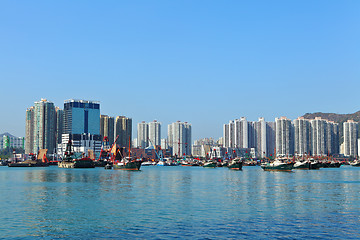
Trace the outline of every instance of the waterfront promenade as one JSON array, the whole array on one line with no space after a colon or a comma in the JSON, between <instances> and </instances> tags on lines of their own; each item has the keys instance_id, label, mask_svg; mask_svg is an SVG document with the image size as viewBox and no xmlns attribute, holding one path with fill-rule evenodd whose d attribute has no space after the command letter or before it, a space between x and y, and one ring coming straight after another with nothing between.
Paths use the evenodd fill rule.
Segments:
<instances>
[{"instance_id":1,"label":"waterfront promenade","mask_svg":"<svg viewBox=\"0 0 360 240\"><path fill-rule=\"evenodd\" d=\"M106 170L102 168L88 169L62 169L55 166L44 168L16 168L0 167L0 238L23 239L41 238L46 239L173 239L275 239L359 239L360 207L360 168L345 166L340 168L313 170L295 170L291 172L265 172L259 167L244 167L242 171L233 171L226 168L208 169L200 167L143 167L137 172Z\"/></svg>"}]
</instances>

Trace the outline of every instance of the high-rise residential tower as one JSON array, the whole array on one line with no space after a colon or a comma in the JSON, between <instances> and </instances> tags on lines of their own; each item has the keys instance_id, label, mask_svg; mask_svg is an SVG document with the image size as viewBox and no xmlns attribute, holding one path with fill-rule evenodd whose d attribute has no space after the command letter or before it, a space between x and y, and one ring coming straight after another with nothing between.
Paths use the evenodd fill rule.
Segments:
<instances>
[{"instance_id":1,"label":"high-rise residential tower","mask_svg":"<svg viewBox=\"0 0 360 240\"><path fill-rule=\"evenodd\" d=\"M56 144L61 143L62 139L62 135L64 130L64 111L58 107L55 108L56 114Z\"/></svg>"},{"instance_id":2,"label":"high-rise residential tower","mask_svg":"<svg viewBox=\"0 0 360 240\"><path fill-rule=\"evenodd\" d=\"M266 156L269 157L274 156L274 154L276 147L276 127L275 122L267 122L266 125L266 147L267 151L266 152Z\"/></svg>"},{"instance_id":3,"label":"high-rise residential tower","mask_svg":"<svg viewBox=\"0 0 360 240\"><path fill-rule=\"evenodd\" d=\"M148 125L148 137L151 143L151 145L160 146L161 144L161 123L154 120L153 122L149 122Z\"/></svg>"},{"instance_id":4,"label":"high-rise residential tower","mask_svg":"<svg viewBox=\"0 0 360 240\"><path fill-rule=\"evenodd\" d=\"M327 120L325 120L320 117L317 117L309 122L311 122L311 142L312 144L311 155L316 156L328 155L327 142Z\"/></svg>"},{"instance_id":5,"label":"high-rise residential tower","mask_svg":"<svg viewBox=\"0 0 360 240\"><path fill-rule=\"evenodd\" d=\"M358 152L358 140L357 142L358 136L358 123L353 121L354 120L347 120L349 121L343 123L344 144L344 156L351 156L356 157Z\"/></svg>"},{"instance_id":6,"label":"high-rise residential tower","mask_svg":"<svg viewBox=\"0 0 360 240\"><path fill-rule=\"evenodd\" d=\"M34 146L34 107L31 107L26 110L25 133L25 153L28 154L33 152Z\"/></svg>"},{"instance_id":7,"label":"high-rise residential tower","mask_svg":"<svg viewBox=\"0 0 360 240\"><path fill-rule=\"evenodd\" d=\"M253 137L255 145L257 157L263 158L267 156L267 125L264 118L260 117L258 121L253 123L254 132Z\"/></svg>"},{"instance_id":8,"label":"high-rise residential tower","mask_svg":"<svg viewBox=\"0 0 360 240\"><path fill-rule=\"evenodd\" d=\"M41 99L41 101L35 102L34 107L27 110L26 127L26 142L31 141L33 143L26 143L27 147L26 152L29 153L36 153L40 149L48 149L48 153L53 153L55 149L56 145L56 116L55 107L53 103L48 101L45 99Z\"/></svg>"},{"instance_id":9,"label":"high-rise residential tower","mask_svg":"<svg viewBox=\"0 0 360 240\"><path fill-rule=\"evenodd\" d=\"M149 146L149 130L148 125L147 123L143 121L144 122L138 123L137 128L137 138L138 144L137 144L139 148L145 148Z\"/></svg>"},{"instance_id":10,"label":"high-rise residential tower","mask_svg":"<svg viewBox=\"0 0 360 240\"><path fill-rule=\"evenodd\" d=\"M294 152L293 149L294 144L293 143L293 127L291 121L285 117L280 117L282 118L277 118L275 119L276 129L276 155L279 156L292 156Z\"/></svg>"},{"instance_id":11,"label":"high-rise residential tower","mask_svg":"<svg viewBox=\"0 0 360 240\"><path fill-rule=\"evenodd\" d=\"M339 124L331 121L328 121L327 134L327 142L328 154L332 155L336 155L340 153L340 149L339 132Z\"/></svg>"},{"instance_id":12,"label":"high-rise residential tower","mask_svg":"<svg viewBox=\"0 0 360 240\"><path fill-rule=\"evenodd\" d=\"M191 124L184 122L183 122L178 121L169 125L168 126L168 141L169 145L172 149L173 155L181 156L186 155L191 155Z\"/></svg>"},{"instance_id":13,"label":"high-rise residential tower","mask_svg":"<svg viewBox=\"0 0 360 240\"><path fill-rule=\"evenodd\" d=\"M311 146L311 126L310 121L302 117L299 117L299 118L293 121L294 129L294 152L296 156L301 156L308 155L310 154Z\"/></svg>"},{"instance_id":14,"label":"high-rise residential tower","mask_svg":"<svg viewBox=\"0 0 360 240\"><path fill-rule=\"evenodd\" d=\"M116 142L120 147L124 147L128 148L129 146L129 141L131 145L132 133L132 119L124 116L117 116L115 119L115 128L114 126L115 132L114 137L116 138L118 135L118 138Z\"/></svg>"},{"instance_id":15,"label":"high-rise residential tower","mask_svg":"<svg viewBox=\"0 0 360 240\"><path fill-rule=\"evenodd\" d=\"M100 118L100 136L101 134L102 138L107 137L109 141L110 145L114 142L114 123L115 125L114 117L110 117L106 115L101 115Z\"/></svg>"}]
</instances>

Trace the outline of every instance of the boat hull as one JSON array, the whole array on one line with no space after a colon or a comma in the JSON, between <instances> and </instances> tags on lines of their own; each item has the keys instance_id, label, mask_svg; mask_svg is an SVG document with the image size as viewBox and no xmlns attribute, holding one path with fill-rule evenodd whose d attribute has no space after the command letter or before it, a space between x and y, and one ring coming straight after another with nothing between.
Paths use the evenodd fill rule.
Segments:
<instances>
[{"instance_id":1,"label":"boat hull","mask_svg":"<svg viewBox=\"0 0 360 240\"><path fill-rule=\"evenodd\" d=\"M293 167L293 164L284 164L282 165L277 166L265 165L261 166L261 168L265 171L292 171Z\"/></svg>"},{"instance_id":2,"label":"boat hull","mask_svg":"<svg viewBox=\"0 0 360 240\"><path fill-rule=\"evenodd\" d=\"M355 162L357 163L350 163L351 166L356 167L360 167L360 162Z\"/></svg>"},{"instance_id":3,"label":"boat hull","mask_svg":"<svg viewBox=\"0 0 360 240\"><path fill-rule=\"evenodd\" d=\"M204 164L203 167L206 168L216 168L217 166L217 164L215 163L207 163L209 164Z\"/></svg>"},{"instance_id":4,"label":"boat hull","mask_svg":"<svg viewBox=\"0 0 360 240\"><path fill-rule=\"evenodd\" d=\"M311 166L310 162L306 162L304 163L300 164L302 165L296 165L296 163L293 167L293 169L302 170L307 170L311 169L310 166L311 168L310 164Z\"/></svg>"},{"instance_id":5,"label":"boat hull","mask_svg":"<svg viewBox=\"0 0 360 240\"><path fill-rule=\"evenodd\" d=\"M241 162L237 162L235 163L229 164L227 167L232 170L242 170L243 163Z\"/></svg>"},{"instance_id":6,"label":"boat hull","mask_svg":"<svg viewBox=\"0 0 360 240\"><path fill-rule=\"evenodd\" d=\"M9 162L8 167L48 167L49 165L48 163L33 161L24 161L26 162L22 162L10 163Z\"/></svg>"},{"instance_id":7,"label":"boat hull","mask_svg":"<svg viewBox=\"0 0 360 240\"><path fill-rule=\"evenodd\" d=\"M135 171L139 171L141 166L141 161L130 161L132 162L128 162L122 165L116 164L113 165L113 169L118 170L122 170Z\"/></svg>"},{"instance_id":8,"label":"boat hull","mask_svg":"<svg viewBox=\"0 0 360 240\"><path fill-rule=\"evenodd\" d=\"M95 165L93 161L91 160L74 160L72 161L62 161L58 163L58 167L63 168L95 168Z\"/></svg>"}]
</instances>

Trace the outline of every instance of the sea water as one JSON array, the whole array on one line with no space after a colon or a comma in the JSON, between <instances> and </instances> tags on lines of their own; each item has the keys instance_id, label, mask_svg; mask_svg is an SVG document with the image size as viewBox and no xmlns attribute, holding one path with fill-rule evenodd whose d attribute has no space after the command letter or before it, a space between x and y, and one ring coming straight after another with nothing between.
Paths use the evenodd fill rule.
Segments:
<instances>
[{"instance_id":1,"label":"sea water","mask_svg":"<svg viewBox=\"0 0 360 240\"><path fill-rule=\"evenodd\" d=\"M88 169L65 169L52 166L44 168L18 168L0 167L0 238L13 239L150 239L319 239L360 239L360 168L345 166L338 168L314 170L295 170L291 172L265 172L259 167L243 167L243 171L236 171L225 168L208 169L200 167L143 167L137 172L114 170L106 170L102 168Z\"/></svg>"}]
</instances>

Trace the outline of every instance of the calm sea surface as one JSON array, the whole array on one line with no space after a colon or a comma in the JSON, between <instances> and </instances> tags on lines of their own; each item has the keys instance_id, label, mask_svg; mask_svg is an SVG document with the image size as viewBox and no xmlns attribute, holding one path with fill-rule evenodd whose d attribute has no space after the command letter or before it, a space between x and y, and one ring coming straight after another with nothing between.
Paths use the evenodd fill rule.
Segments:
<instances>
[{"instance_id":1,"label":"calm sea surface","mask_svg":"<svg viewBox=\"0 0 360 240\"><path fill-rule=\"evenodd\" d=\"M0 238L23 239L43 238L48 239L170 239L174 238L183 239L309 239L360 239L360 168L344 166L338 169L298 170L291 172L265 172L259 167L244 167L242 171L233 171L226 168L210 169L199 167L142 167L142 171L130 172L117 170L91 169L61 169L55 166L45 168L18 168L0 167Z\"/></svg>"}]
</instances>

